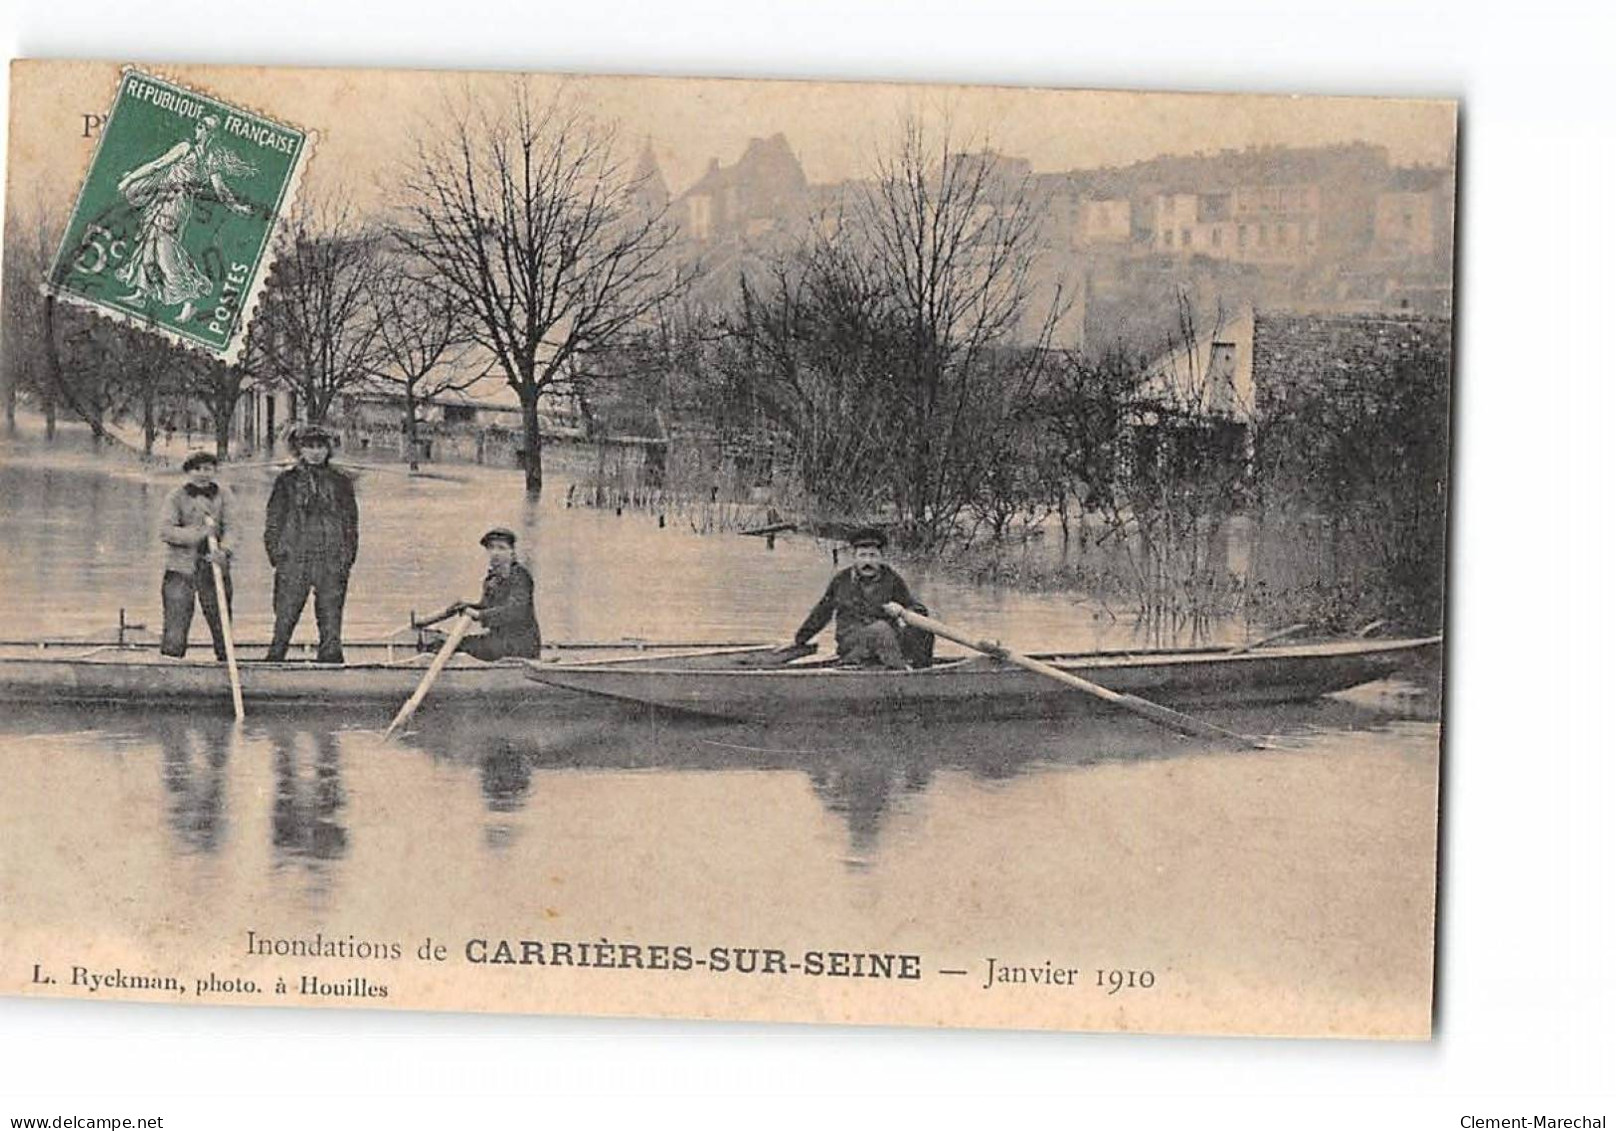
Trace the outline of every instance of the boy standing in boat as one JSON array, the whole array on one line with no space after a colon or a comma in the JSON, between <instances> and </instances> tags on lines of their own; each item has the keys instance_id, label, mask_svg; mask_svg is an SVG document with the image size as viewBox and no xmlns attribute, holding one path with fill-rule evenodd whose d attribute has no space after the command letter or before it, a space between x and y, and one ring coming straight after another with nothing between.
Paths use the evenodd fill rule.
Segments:
<instances>
[{"instance_id":1,"label":"boy standing in boat","mask_svg":"<svg viewBox=\"0 0 1616 1131\"><path fill-rule=\"evenodd\" d=\"M515 559L516 534L507 528L495 527L482 536L480 543L488 554L489 567L484 579L481 597L477 602L454 602L445 615L467 613L485 629L482 633L464 637L457 651L490 662L508 657L537 658L541 648L541 638L535 611L535 582L529 570ZM426 633L423 648L436 648L444 642L443 633Z\"/></svg>"},{"instance_id":2,"label":"boy standing in boat","mask_svg":"<svg viewBox=\"0 0 1616 1131\"><path fill-rule=\"evenodd\" d=\"M853 565L835 574L825 592L796 633L794 643L802 648L835 617L838 660L849 666L878 666L899 671L908 667L898 628L882 608L889 601L922 612L903 579L882 560L887 539L879 529L865 528L854 532L848 541L853 551Z\"/></svg>"},{"instance_id":3,"label":"boy standing in boat","mask_svg":"<svg viewBox=\"0 0 1616 1131\"><path fill-rule=\"evenodd\" d=\"M284 661L293 632L312 589L319 636L317 662L342 664L341 624L349 576L358 550L359 527L357 503L351 478L331 466L332 437L322 428L309 424L293 431L290 440L297 454L297 465L276 477L265 516L264 545L275 571L273 596L275 624L267 661Z\"/></svg>"},{"instance_id":4,"label":"boy standing in boat","mask_svg":"<svg viewBox=\"0 0 1616 1131\"><path fill-rule=\"evenodd\" d=\"M199 451L189 454L182 465L188 481L170 492L163 504L160 538L166 546L165 569L161 589L164 621L160 651L164 656L184 657L195 606L199 601L211 635L215 657L222 662L226 656L224 631L212 565L219 564L228 606L232 595L229 560L235 503L230 489L216 481L217 457L211 452ZM217 555L209 547L209 533L217 539Z\"/></svg>"}]
</instances>

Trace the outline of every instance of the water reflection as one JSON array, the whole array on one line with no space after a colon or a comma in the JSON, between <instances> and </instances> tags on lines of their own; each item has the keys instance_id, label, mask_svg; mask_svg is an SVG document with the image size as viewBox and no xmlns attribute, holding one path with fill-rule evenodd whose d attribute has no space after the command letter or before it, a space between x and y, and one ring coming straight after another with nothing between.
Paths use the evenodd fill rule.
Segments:
<instances>
[{"instance_id":1,"label":"water reflection","mask_svg":"<svg viewBox=\"0 0 1616 1131\"><path fill-rule=\"evenodd\" d=\"M698 792L710 811L658 811L655 818L697 836L704 821L732 821L756 797L773 797L794 778L839 835L834 857L853 872L870 870L888 853L888 830L946 777L989 792L1030 777L1193 757L1240 759L1248 754L1170 735L1132 718L1037 720L1018 722L896 720L763 726L720 723L628 710L564 717L513 717L464 711L426 712L419 727L388 747L340 713L254 718L239 732L225 718L117 709L72 712L32 706L11 711L0 724L0 752L46 738L61 744L52 756L139 765L145 756L161 786L164 811L150 815L169 829L171 857L247 855L252 837L267 835L272 872L304 877L306 898L322 903L354 856L356 838L443 836L435 822L442 813L475 804L481 852L498 857L529 836L551 836L531 810L550 813L560 795L592 775L653 774L668 782L707 777L716 788ZM1398 684L1383 684L1317 703L1207 714L1218 725L1271 736L1278 750L1326 753L1349 746L1350 736L1402 729L1400 742L1376 744L1418 750L1434 747L1436 726L1419 718L1430 699ZM113 779L85 772L103 796L74 798L86 811L113 810L140 821ZM584 794L592 805L610 805L619 783ZM363 800L356 809L350 774L364 778ZM792 820L813 822L805 811Z\"/></svg>"},{"instance_id":2,"label":"water reflection","mask_svg":"<svg viewBox=\"0 0 1616 1131\"><path fill-rule=\"evenodd\" d=\"M324 876L326 863L344 858L348 849L348 831L339 819L346 803L342 779L339 735L329 730L303 730L290 725L269 731L274 779L272 813L272 840L278 863L304 862L315 876ZM301 747L312 745L313 758L304 758Z\"/></svg>"},{"instance_id":3,"label":"water reflection","mask_svg":"<svg viewBox=\"0 0 1616 1131\"><path fill-rule=\"evenodd\" d=\"M181 849L211 854L217 850L225 831L225 782L229 755L228 724L218 720L205 720L197 724L158 728L156 736L161 749L163 783L169 795L168 820Z\"/></svg>"},{"instance_id":4,"label":"water reflection","mask_svg":"<svg viewBox=\"0 0 1616 1131\"><path fill-rule=\"evenodd\" d=\"M824 811L842 824L847 842L843 860L855 871L869 867L880 854L883 828L930 788L941 774L954 774L985 787L1043 773L1198 756L1238 757L1241 752L1163 731L1131 717L980 721L908 717L843 724L821 721L767 725L718 722L656 711L601 705L598 718L525 720L448 712L429 716L402 741L436 760L475 767L490 822L484 827L489 848L505 847L521 826L508 818L522 811L543 775L599 771L634 771L670 774L749 772L802 776ZM1434 721L1434 697L1413 686L1389 681L1318 702L1200 712L1209 721L1239 732L1266 736L1277 750L1299 750L1346 735L1381 732L1403 720Z\"/></svg>"},{"instance_id":5,"label":"water reflection","mask_svg":"<svg viewBox=\"0 0 1616 1131\"><path fill-rule=\"evenodd\" d=\"M901 756L894 765L872 760L839 760L810 768L807 773L815 794L829 812L841 818L847 826L848 846L845 861L854 870L869 868L876 857L882 826L891 814L905 807L909 796L923 792L936 768L926 760L910 755Z\"/></svg>"},{"instance_id":6,"label":"water reflection","mask_svg":"<svg viewBox=\"0 0 1616 1131\"><path fill-rule=\"evenodd\" d=\"M532 780L532 769L528 760L509 742L498 741L484 752L479 762L481 789L490 813L509 813L520 810L527 794Z\"/></svg>"},{"instance_id":7,"label":"water reflection","mask_svg":"<svg viewBox=\"0 0 1616 1131\"><path fill-rule=\"evenodd\" d=\"M478 763L481 792L490 817L484 826L484 842L489 849L499 851L508 848L516 838L519 824L505 817L520 812L526 800L532 780L532 762L507 741L494 741L483 753Z\"/></svg>"}]
</instances>

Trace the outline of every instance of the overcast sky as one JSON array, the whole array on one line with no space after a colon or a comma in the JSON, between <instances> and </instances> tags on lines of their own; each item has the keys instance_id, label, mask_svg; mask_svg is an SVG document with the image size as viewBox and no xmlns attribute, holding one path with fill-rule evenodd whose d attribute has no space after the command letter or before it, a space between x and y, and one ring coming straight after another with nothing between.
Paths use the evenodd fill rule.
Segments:
<instances>
[{"instance_id":1,"label":"overcast sky","mask_svg":"<svg viewBox=\"0 0 1616 1131\"><path fill-rule=\"evenodd\" d=\"M1386 146L1397 163L1436 163L1448 159L1456 111L1451 102L1392 99L1160 94L904 85L574 77L534 79L541 87L564 81L601 119L615 123L630 158L649 139L669 187L676 193L696 181L712 158L732 163L752 138L784 132L813 182L863 175L907 115L917 112L936 122L948 117L956 135L1032 161L1039 172L1125 163L1165 153L1190 153L1263 144L1312 145L1362 140ZM154 69L171 78L319 133L307 184L317 194L338 184L365 203L380 198L412 151L411 136L440 115L446 101L472 94L497 96L512 79L501 75L413 71L174 66ZM106 109L120 73L115 64L41 61L14 64L10 169L14 192L70 193L84 174L93 142L82 137L82 114Z\"/></svg>"}]
</instances>

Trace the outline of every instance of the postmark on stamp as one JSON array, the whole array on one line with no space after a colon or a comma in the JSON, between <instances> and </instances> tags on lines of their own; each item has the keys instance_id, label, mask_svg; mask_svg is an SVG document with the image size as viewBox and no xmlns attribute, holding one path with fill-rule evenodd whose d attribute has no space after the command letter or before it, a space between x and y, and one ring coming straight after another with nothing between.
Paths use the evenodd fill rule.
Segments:
<instances>
[{"instance_id":1,"label":"postmark on stamp","mask_svg":"<svg viewBox=\"0 0 1616 1131\"><path fill-rule=\"evenodd\" d=\"M46 290L58 297L205 350L229 362L236 361L260 289L271 265L275 227L293 201L310 146L308 132L133 68L125 69L93 159L46 282Z\"/></svg>"}]
</instances>

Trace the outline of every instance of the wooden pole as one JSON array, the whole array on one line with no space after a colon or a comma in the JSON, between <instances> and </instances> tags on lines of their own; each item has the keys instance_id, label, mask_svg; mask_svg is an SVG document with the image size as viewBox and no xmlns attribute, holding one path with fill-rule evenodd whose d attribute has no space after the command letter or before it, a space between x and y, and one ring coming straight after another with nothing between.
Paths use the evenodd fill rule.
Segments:
<instances>
[{"instance_id":1,"label":"wooden pole","mask_svg":"<svg viewBox=\"0 0 1616 1131\"><path fill-rule=\"evenodd\" d=\"M1299 623L1291 625L1262 637L1255 641L1230 648L1228 654L1235 655L1243 654L1290 637L1306 630L1312 626L1308 623Z\"/></svg>"},{"instance_id":2,"label":"wooden pole","mask_svg":"<svg viewBox=\"0 0 1616 1131\"><path fill-rule=\"evenodd\" d=\"M224 638L224 642L234 710L237 723L244 720L244 700L234 644L232 618L221 566L218 559L219 544L214 532L214 522L210 518L207 522L209 557Z\"/></svg>"},{"instance_id":3,"label":"wooden pole","mask_svg":"<svg viewBox=\"0 0 1616 1131\"><path fill-rule=\"evenodd\" d=\"M424 699L463 638L467 634L474 622L470 615L462 614L454 623L445 641L416 689L391 722L383 736L383 741L389 740L395 731L411 717Z\"/></svg>"},{"instance_id":4,"label":"wooden pole","mask_svg":"<svg viewBox=\"0 0 1616 1131\"><path fill-rule=\"evenodd\" d=\"M1264 748L1257 740L1219 727L1133 695L1117 692L1043 662L1021 654L994 642L975 640L960 631L924 615L890 602L883 607L888 614L909 624L987 655L1003 660L1070 687L1158 724L1184 733L1221 741L1232 742L1251 749Z\"/></svg>"}]
</instances>

